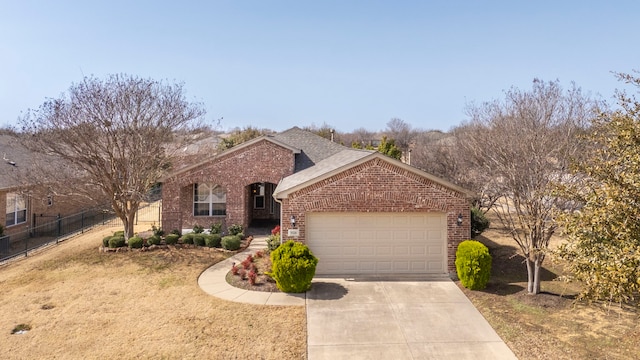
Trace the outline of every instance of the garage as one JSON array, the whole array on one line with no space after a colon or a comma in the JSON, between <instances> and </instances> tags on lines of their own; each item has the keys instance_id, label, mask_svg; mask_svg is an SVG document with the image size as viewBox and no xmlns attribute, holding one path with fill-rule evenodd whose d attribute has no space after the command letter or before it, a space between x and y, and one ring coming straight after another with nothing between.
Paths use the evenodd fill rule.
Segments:
<instances>
[{"instance_id":1,"label":"garage","mask_svg":"<svg viewBox=\"0 0 640 360\"><path fill-rule=\"evenodd\" d=\"M311 212L306 214L306 242L319 261L316 273L320 275L331 275L428 274L447 274L447 255L446 251L447 235L446 214L433 212L370 213L360 212Z\"/></svg>"}]
</instances>

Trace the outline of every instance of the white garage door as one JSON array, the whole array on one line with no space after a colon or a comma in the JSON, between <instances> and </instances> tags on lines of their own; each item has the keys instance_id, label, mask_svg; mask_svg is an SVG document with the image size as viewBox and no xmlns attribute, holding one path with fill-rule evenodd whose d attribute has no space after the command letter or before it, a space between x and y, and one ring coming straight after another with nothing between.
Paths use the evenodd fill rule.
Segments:
<instances>
[{"instance_id":1,"label":"white garage door","mask_svg":"<svg viewBox=\"0 0 640 360\"><path fill-rule=\"evenodd\" d=\"M441 274L446 273L446 239L447 235L446 214L440 213L306 213L306 238L307 244L319 261L316 273L320 275L341 274Z\"/></svg>"}]
</instances>

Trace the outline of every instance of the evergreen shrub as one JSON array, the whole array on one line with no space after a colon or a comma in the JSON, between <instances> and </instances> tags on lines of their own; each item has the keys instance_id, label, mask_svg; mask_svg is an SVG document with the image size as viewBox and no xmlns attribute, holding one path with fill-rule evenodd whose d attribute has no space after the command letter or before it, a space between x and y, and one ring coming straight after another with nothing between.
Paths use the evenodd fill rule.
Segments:
<instances>
[{"instance_id":1,"label":"evergreen shrub","mask_svg":"<svg viewBox=\"0 0 640 360\"><path fill-rule=\"evenodd\" d=\"M460 243L456 252L456 258L455 262L458 277L464 287L473 290L480 290L485 288L489 280L491 271L492 258L487 247L478 241L472 240L466 240Z\"/></svg>"},{"instance_id":2,"label":"evergreen shrub","mask_svg":"<svg viewBox=\"0 0 640 360\"><path fill-rule=\"evenodd\" d=\"M312 279L314 277L318 259L314 256L306 245L295 241L289 240L281 245L271 253L270 257L272 262L272 270L268 275L272 277L276 282L277 287L284 292L298 293L306 291L310 288Z\"/></svg>"}]
</instances>

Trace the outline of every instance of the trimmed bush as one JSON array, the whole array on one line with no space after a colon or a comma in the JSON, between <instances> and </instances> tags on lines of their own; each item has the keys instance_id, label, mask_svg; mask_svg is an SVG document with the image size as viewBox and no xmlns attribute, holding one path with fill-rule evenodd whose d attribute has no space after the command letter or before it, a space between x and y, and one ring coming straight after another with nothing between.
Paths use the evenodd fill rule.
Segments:
<instances>
[{"instance_id":1,"label":"trimmed bush","mask_svg":"<svg viewBox=\"0 0 640 360\"><path fill-rule=\"evenodd\" d=\"M109 240L109 248L113 248L124 247L126 244L124 236L112 236Z\"/></svg>"},{"instance_id":2,"label":"trimmed bush","mask_svg":"<svg viewBox=\"0 0 640 360\"><path fill-rule=\"evenodd\" d=\"M203 233L204 231L204 227L200 225L195 225L193 228L193 233L198 234Z\"/></svg>"},{"instance_id":3,"label":"trimmed bush","mask_svg":"<svg viewBox=\"0 0 640 360\"><path fill-rule=\"evenodd\" d=\"M133 236L135 237L131 237L128 241L128 244L130 248L142 248L143 246L143 240L142 238L138 236Z\"/></svg>"},{"instance_id":4,"label":"trimmed bush","mask_svg":"<svg viewBox=\"0 0 640 360\"><path fill-rule=\"evenodd\" d=\"M119 236L124 237L124 230L119 230L121 231L115 231L113 235L114 236Z\"/></svg>"},{"instance_id":5,"label":"trimmed bush","mask_svg":"<svg viewBox=\"0 0 640 360\"><path fill-rule=\"evenodd\" d=\"M277 287L283 292L298 293L306 291L310 288L312 280L314 276L318 260L311 252L307 246L299 242L289 240L281 245L271 253L270 257L272 262L272 270L269 274L276 282Z\"/></svg>"},{"instance_id":6,"label":"trimmed bush","mask_svg":"<svg viewBox=\"0 0 640 360\"><path fill-rule=\"evenodd\" d=\"M221 238L221 244L224 249L233 251L239 249L241 244L241 238L235 235L229 235Z\"/></svg>"},{"instance_id":7,"label":"trimmed bush","mask_svg":"<svg viewBox=\"0 0 640 360\"><path fill-rule=\"evenodd\" d=\"M491 271L492 258L487 247L483 244L474 240L466 240L460 243L456 252L456 258L455 262L458 277L464 287L473 290L480 290L485 288L489 280Z\"/></svg>"},{"instance_id":8,"label":"trimmed bush","mask_svg":"<svg viewBox=\"0 0 640 360\"><path fill-rule=\"evenodd\" d=\"M486 216L480 209L476 207L471 207L471 226L472 236L476 236L481 234L484 230L488 229L490 225L490 221L486 217Z\"/></svg>"},{"instance_id":9,"label":"trimmed bush","mask_svg":"<svg viewBox=\"0 0 640 360\"><path fill-rule=\"evenodd\" d=\"M172 229L174 230L171 230L171 234L177 235L180 236L182 235L180 230L176 229Z\"/></svg>"},{"instance_id":10,"label":"trimmed bush","mask_svg":"<svg viewBox=\"0 0 640 360\"><path fill-rule=\"evenodd\" d=\"M180 236L178 234L170 233L172 234L168 234L165 238L165 243L168 245L173 245L177 243Z\"/></svg>"},{"instance_id":11,"label":"trimmed bush","mask_svg":"<svg viewBox=\"0 0 640 360\"><path fill-rule=\"evenodd\" d=\"M205 245L208 247L220 247L221 245L221 236L218 234L214 233L205 236Z\"/></svg>"},{"instance_id":12,"label":"trimmed bush","mask_svg":"<svg viewBox=\"0 0 640 360\"><path fill-rule=\"evenodd\" d=\"M215 223L211 225L210 230L210 234L221 234L222 232L222 223Z\"/></svg>"},{"instance_id":13,"label":"trimmed bush","mask_svg":"<svg viewBox=\"0 0 640 360\"><path fill-rule=\"evenodd\" d=\"M161 236L157 235L153 235L147 239L147 244L150 245L157 245L161 243Z\"/></svg>"},{"instance_id":14,"label":"trimmed bush","mask_svg":"<svg viewBox=\"0 0 640 360\"><path fill-rule=\"evenodd\" d=\"M103 248L104 247L109 247L109 240L114 236L107 236L102 239Z\"/></svg>"},{"instance_id":15,"label":"trimmed bush","mask_svg":"<svg viewBox=\"0 0 640 360\"><path fill-rule=\"evenodd\" d=\"M193 239L196 246L205 246L205 237L206 235L201 233L197 233L199 234L194 235Z\"/></svg>"},{"instance_id":16,"label":"trimmed bush","mask_svg":"<svg viewBox=\"0 0 640 360\"><path fill-rule=\"evenodd\" d=\"M242 233L243 231L243 225L233 224L229 226L228 230L230 235L238 235Z\"/></svg>"},{"instance_id":17,"label":"trimmed bush","mask_svg":"<svg viewBox=\"0 0 640 360\"><path fill-rule=\"evenodd\" d=\"M187 244L194 244L194 238L195 234L193 233L190 233L183 235L181 239L182 239L182 243Z\"/></svg>"}]
</instances>

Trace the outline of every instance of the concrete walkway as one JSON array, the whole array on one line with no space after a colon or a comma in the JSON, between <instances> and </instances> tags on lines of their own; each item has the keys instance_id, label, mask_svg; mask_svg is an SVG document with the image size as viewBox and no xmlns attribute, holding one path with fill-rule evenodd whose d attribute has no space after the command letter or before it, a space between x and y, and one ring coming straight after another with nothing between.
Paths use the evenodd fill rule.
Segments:
<instances>
[{"instance_id":1,"label":"concrete walkway","mask_svg":"<svg viewBox=\"0 0 640 360\"><path fill-rule=\"evenodd\" d=\"M233 263L240 264L248 255L267 248L266 240L267 236L254 238L248 248L244 251L237 254L232 257L214 265L203 272L198 279L198 283L202 290L209 294L225 300L249 304L272 305L291 305L304 306L306 297L304 293L300 294L276 293L245 290L234 287L228 284L226 280L226 275L231 269Z\"/></svg>"}]
</instances>

